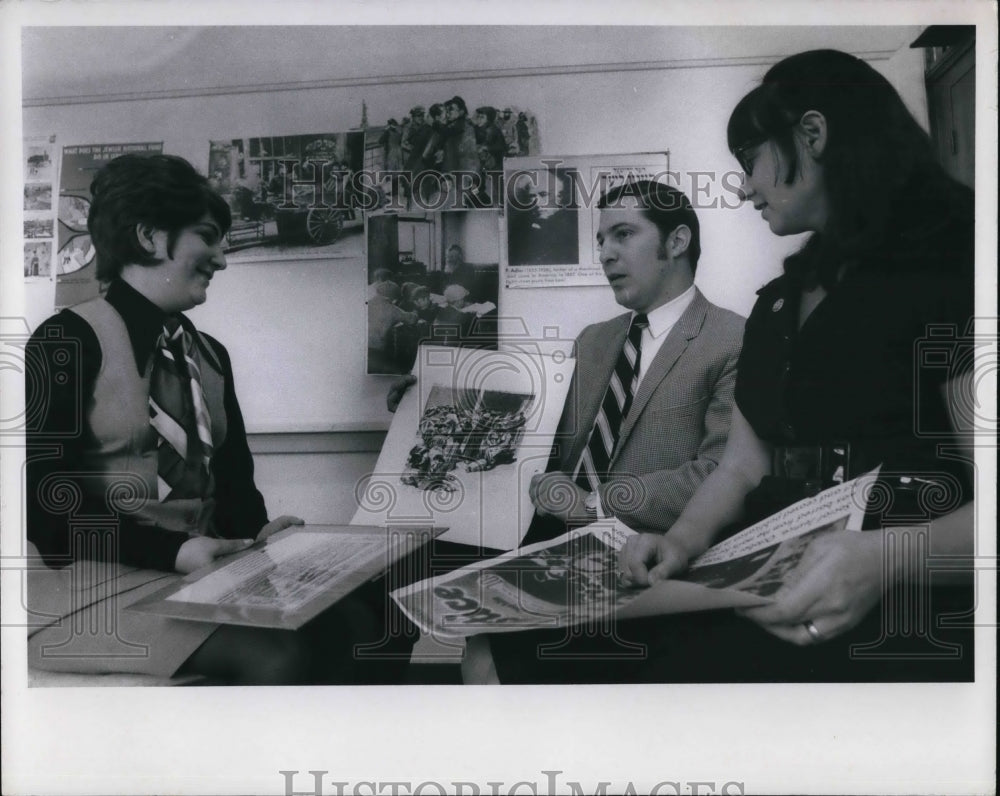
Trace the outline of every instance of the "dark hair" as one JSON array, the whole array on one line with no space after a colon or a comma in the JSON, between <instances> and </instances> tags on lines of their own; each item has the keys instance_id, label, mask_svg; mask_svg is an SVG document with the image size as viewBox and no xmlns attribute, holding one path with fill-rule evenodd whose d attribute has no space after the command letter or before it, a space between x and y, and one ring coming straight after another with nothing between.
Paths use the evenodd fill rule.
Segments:
<instances>
[{"instance_id":1,"label":"dark hair","mask_svg":"<svg viewBox=\"0 0 1000 796\"><path fill-rule=\"evenodd\" d=\"M627 179L626 181L608 190L599 200L598 209L616 208L623 198L632 197L637 200L644 216L656 225L659 230L662 242L679 226L684 225L690 229L690 240L686 252L691 271L695 273L700 255L700 225L694 210L687 196L680 190L661 182L642 179Z\"/></svg>"},{"instance_id":2,"label":"dark hair","mask_svg":"<svg viewBox=\"0 0 1000 796\"><path fill-rule=\"evenodd\" d=\"M497 109L491 106L481 106L476 109L476 113L484 115L489 123L491 124L495 122L497 115Z\"/></svg>"},{"instance_id":3,"label":"dark hair","mask_svg":"<svg viewBox=\"0 0 1000 796\"><path fill-rule=\"evenodd\" d=\"M141 246L136 235L137 224L146 224L168 232L168 255L172 256L174 246L180 231L210 213L223 234L231 227L231 211L225 200L211 188L206 178L198 173L188 161L176 156L159 154L151 156L128 154L112 159L96 175L90 186L92 200L88 216L88 228L97 256L97 277L104 282L118 277L125 265L156 265L159 261Z\"/></svg>"},{"instance_id":4,"label":"dark hair","mask_svg":"<svg viewBox=\"0 0 1000 796\"><path fill-rule=\"evenodd\" d=\"M468 115L468 110L464 99L460 96L456 95L445 103L445 106L453 105L457 107L464 115Z\"/></svg>"},{"instance_id":5,"label":"dark hair","mask_svg":"<svg viewBox=\"0 0 1000 796\"><path fill-rule=\"evenodd\" d=\"M785 271L806 283L818 280L827 289L836 284L839 268L882 249L892 240L891 231L923 225L929 212L938 213L950 203L949 197L966 191L948 178L936 159L929 137L915 120L890 82L862 59L834 50L814 50L790 56L768 70L761 85L747 94L732 111L727 131L729 149L740 159L742 149L771 140L788 165L784 180L789 185L795 180L799 165L793 131L804 113L811 110L824 114L827 126L827 138L821 158L830 211L825 230L813 234L801 251L785 259Z\"/></svg>"},{"instance_id":6,"label":"dark hair","mask_svg":"<svg viewBox=\"0 0 1000 796\"><path fill-rule=\"evenodd\" d=\"M435 103L430 106L428 111L428 115L432 117L440 117L443 113L443 104Z\"/></svg>"}]
</instances>

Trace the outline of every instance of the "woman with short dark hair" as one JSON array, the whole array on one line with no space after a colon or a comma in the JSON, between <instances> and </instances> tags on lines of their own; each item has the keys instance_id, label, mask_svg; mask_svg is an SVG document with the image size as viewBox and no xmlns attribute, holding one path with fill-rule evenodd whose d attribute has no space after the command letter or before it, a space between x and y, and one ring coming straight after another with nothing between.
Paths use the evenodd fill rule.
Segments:
<instances>
[{"instance_id":1,"label":"woman with short dark hair","mask_svg":"<svg viewBox=\"0 0 1000 796\"><path fill-rule=\"evenodd\" d=\"M99 275L110 282L105 295L64 310L41 324L26 346L26 404L33 408L27 430L27 536L48 566L29 573L29 610L43 619L29 630L29 664L38 669L89 673L198 674L229 682L248 684L304 683L353 678L348 625L370 628L374 641L382 640L383 610L345 601L298 633L170 619L123 609L186 574L302 520L285 515L269 522L263 498L254 483L254 467L234 386L232 365L224 346L196 329L183 312L205 302L214 276L226 267L222 240L230 224L229 207L189 163L179 157L126 155L109 162L94 178L88 225L96 249Z\"/></svg>"}]
</instances>

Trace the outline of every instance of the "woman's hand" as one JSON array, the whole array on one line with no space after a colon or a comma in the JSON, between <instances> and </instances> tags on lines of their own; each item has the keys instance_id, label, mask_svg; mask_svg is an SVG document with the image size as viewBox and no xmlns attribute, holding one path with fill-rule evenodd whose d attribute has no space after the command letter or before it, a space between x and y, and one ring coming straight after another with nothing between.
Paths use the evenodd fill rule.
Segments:
<instances>
[{"instance_id":1,"label":"woman's hand","mask_svg":"<svg viewBox=\"0 0 1000 796\"><path fill-rule=\"evenodd\" d=\"M646 586L671 577L687 569L691 557L689 552L669 534L642 533L629 536L623 549L619 554L619 564L623 580L627 584L638 586Z\"/></svg>"},{"instance_id":2,"label":"woman's hand","mask_svg":"<svg viewBox=\"0 0 1000 796\"><path fill-rule=\"evenodd\" d=\"M266 540L271 535L294 525L304 525L304 520L298 517L291 515L283 515L266 524L257 535L256 540L258 542Z\"/></svg>"},{"instance_id":3,"label":"woman's hand","mask_svg":"<svg viewBox=\"0 0 1000 796\"><path fill-rule=\"evenodd\" d=\"M885 555L883 531L838 531L818 538L810 544L798 565L788 573L785 584L775 594L772 604L736 611L779 638L798 645L814 644L837 636L855 627L879 601L889 578L896 576L884 566ZM806 628L810 622L817 635Z\"/></svg>"},{"instance_id":4,"label":"woman's hand","mask_svg":"<svg viewBox=\"0 0 1000 796\"><path fill-rule=\"evenodd\" d=\"M195 536L182 544L178 551L175 561L175 570L183 574L187 574L210 564L217 558L247 549L255 541L251 539L225 539L203 536Z\"/></svg>"},{"instance_id":5,"label":"woman's hand","mask_svg":"<svg viewBox=\"0 0 1000 796\"><path fill-rule=\"evenodd\" d=\"M410 373L399 377L391 385L386 398L387 410L394 413L398 407L407 389L417 381L416 377Z\"/></svg>"}]
</instances>

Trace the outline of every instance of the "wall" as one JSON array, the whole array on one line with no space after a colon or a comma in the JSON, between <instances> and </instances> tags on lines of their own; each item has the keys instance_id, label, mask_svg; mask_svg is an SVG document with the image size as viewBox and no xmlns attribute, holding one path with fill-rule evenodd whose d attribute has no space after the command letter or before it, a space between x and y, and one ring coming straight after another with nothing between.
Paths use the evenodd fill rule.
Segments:
<instances>
[{"instance_id":1,"label":"wall","mask_svg":"<svg viewBox=\"0 0 1000 796\"><path fill-rule=\"evenodd\" d=\"M389 83L204 96L165 96L121 102L35 106L24 108L25 135L56 133L61 144L163 139L166 152L180 154L205 170L209 140L241 135L343 130L358 124L363 100L373 124L413 105L461 94L472 107L480 101L531 108L538 115L544 152L562 154L671 150L670 168L682 174L680 183L696 203L702 221L703 254L696 281L712 301L745 314L752 305L755 290L777 272L781 259L798 241L770 236L752 208L732 209L733 196L722 189L718 179L735 167L725 145L725 126L730 108L759 78L771 59L746 65L729 58L691 68L684 60L642 70L605 63L595 72L491 77L486 73L452 81L439 75L424 82ZM389 420L382 401L389 379L363 376L365 268L361 261L308 260L260 264L234 264L214 281L210 302L191 313L195 322L227 343L233 357L248 425L253 431L324 431L347 428L384 428ZM501 314L523 319L531 335L541 334L542 326L558 326L561 337L572 338L589 320L618 312L608 289L566 288L557 290L509 290L501 294ZM919 68L901 68L892 59L875 63L908 77L904 88L919 111L923 102ZM27 297L31 322L42 319L51 305L45 282ZM552 45L573 50L572 34L565 33ZM283 53L297 50L285 41Z\"/></svg>"},{"instance_id":2,"label":"wall","mask_svg":"<svg viewBox=\"0 0 1000 796\"><path fill-rule=\"evenodd\" d=\"M340 131L359 125L363 102L373 125L418 103L427 105L459 93L472 108L481 103L517 105L537 113L543 152L566 155L670 150L670 167L696 205L702 225L702 256L696 282L712 301L746 315L757 288L779 272L781 261L800 241L773 237L751 207L733 208L733 195L721 188L720 178L736 168L724 141L729 110L779 56L802 49L795 37L786 37L766 56L743 57L732 29L683 29L685 53L671 53L673 60L642 64L614 62L632 56L627 50L593 53L593 66L571 27L552 37L544 56L551 63L575 64L562 70L549 65L534 71L522 49L518 69L489 69L382 80L370 77L307 85L288 82L252 92L200 92L179 84L148 97L136 92L124 100L101 101L101 93L122 96L119 82L103 74L83 101L29 102L23 112L24 135L56 134L61 145L163 139L165 151L186 157L205 171L209 140L238 136ZM258 479L276 514L308 505L312 522L345 520L350 513L354 481L372 467L382 436L353 434L386 429L390 418L383 401L391 378L364 376L366 264L360 259L234 263L214 279L209 302L190 314L199 327L223 340L231 352L241 401L258 460ZM533 337L554 326L562 339L571 340L588 322L620 312L606 287L504 290L500 297L501 315L520 319ZM898 44L912 39L906 29L893 29L891 48L872 54L873 63L894 81L918 117L926 121L920 54ZM51 284L27 285L26 316L34 326L51 311ZM520 47L518 29L498 28L490 56ZM843 46L843 32L809 29L808 46ZM280 48L269 54L282 68L304 52L285 34ZM242 76L243 86L266 82L282 69L262 57L258 72ZM394 65L391 47L372 74L401 74L408 67ZM337 74L336 29L329 35L330 74ZM153 80L161 63L152 56L145 67ZM715 41L725 57L705 57ZM489 259L467 250L470 262ZM349 445L332 433L348 434ZM66 80L81 84L76 72ZM205 56L218 63L219 52Z\"/></svg>"}]
</instances>

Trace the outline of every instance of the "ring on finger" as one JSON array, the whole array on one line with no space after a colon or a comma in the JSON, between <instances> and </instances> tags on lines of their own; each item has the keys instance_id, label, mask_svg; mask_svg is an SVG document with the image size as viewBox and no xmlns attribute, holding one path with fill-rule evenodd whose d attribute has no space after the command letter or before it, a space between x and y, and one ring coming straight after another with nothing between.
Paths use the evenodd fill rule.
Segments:
<instances>
[{"instance_id":1,"label":"ring on finger","mask_svg":"<svg viewBox=\"0 0 1000 796\"><path fill-rule=\"evenodd\" d=\"M806 620L803 625L811 638L814 642L818 643L822 641L822 636L812 620Z\"/></svg>"}]
</instances>

